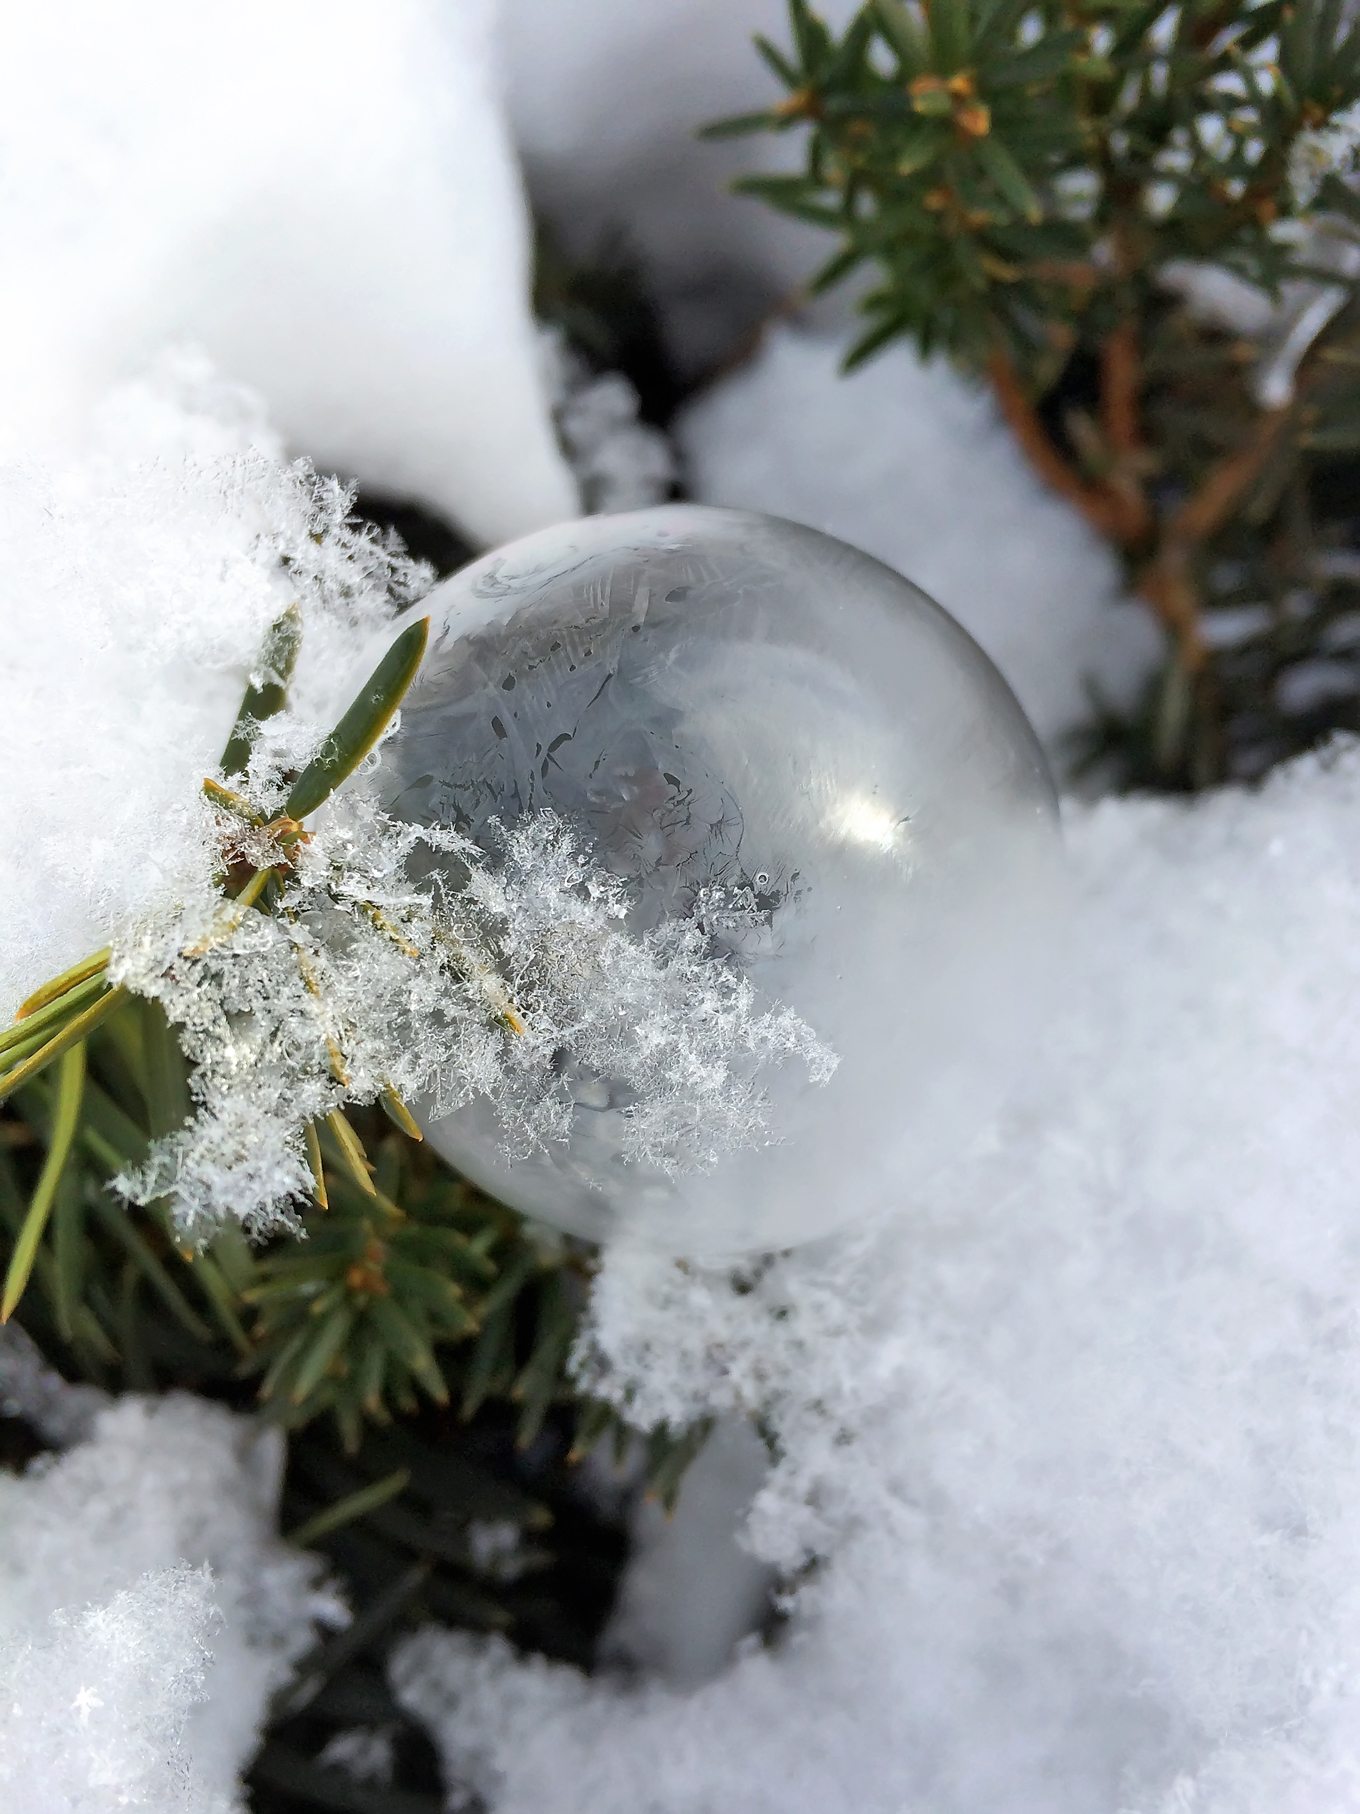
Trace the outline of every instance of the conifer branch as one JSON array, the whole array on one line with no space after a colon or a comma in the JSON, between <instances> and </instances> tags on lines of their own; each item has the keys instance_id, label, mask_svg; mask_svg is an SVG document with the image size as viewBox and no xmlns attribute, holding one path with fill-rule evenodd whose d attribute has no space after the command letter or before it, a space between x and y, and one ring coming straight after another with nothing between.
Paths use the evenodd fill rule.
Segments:
<instances>
[{"instance_id":1,"label":"conifer branch","mask_svg":"<svg viewBox=\"0 0 1360 1814\"><path fill-rule=\"evenodd\" d=\"M1306 536L1281 500L1332 492L1327 463L1360 453L1360 387L1349 376L1360 340L1360 208L1351 181L1360 165L1360 25L1331 0L1258 0L1246 9L1129 9L1107 0L1074 14L1057 0L1000 12L982 0L881 0L860 7L839 37L790 0L789 45L759 47L784 94L764 113L720 124L720 130L802 132L804 170L739 184L777 209L831 231L838 241L816 287L876 265L880 280L862 296L865 327L845 358L848 368L904 338L986 376L1003 419L1036 475L1108 542L1167 632L1172 668L1155 693L1189 703L1171 713L1146 707L1121 726L1107 713L1098 734L1121 737L1128 780L1188 786L1304 748L1332 727L1360 728L1360 667L1348 691L1329 684L1325 712L1279 683L1291 665L1343 661L1325 641L1330 623L1357 606L1357 585L1327 552L1354 539L1345 506ZM1253 348L1171 294L1174 275L1217 270L1279 302L1277 321ZM1210 633L1205 619L1220 604L1258 606L1259 629L1229 640ZM1292 601L1288 621L1267 605L1285 591Z\"/></svg>"}]
</instances>

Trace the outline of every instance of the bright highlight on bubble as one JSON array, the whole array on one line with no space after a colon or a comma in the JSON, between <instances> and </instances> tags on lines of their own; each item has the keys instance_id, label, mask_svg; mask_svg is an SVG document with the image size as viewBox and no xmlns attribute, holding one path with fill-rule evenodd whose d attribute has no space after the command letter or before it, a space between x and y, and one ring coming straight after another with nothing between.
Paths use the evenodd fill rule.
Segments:
<instances>
[{"instance_id":1,"label":"bright highlight on bubble","mask_svg":"<svg viewBox=\"0 0 1360 1814\"><path fill-rule=\"evenodd\" d=\"M861 796L850 796L833 810L829 820L832 830L848 841L857 842L886 853L906 850L906 818L893 814L874 800Z\"/></svg>"}]
</instances>

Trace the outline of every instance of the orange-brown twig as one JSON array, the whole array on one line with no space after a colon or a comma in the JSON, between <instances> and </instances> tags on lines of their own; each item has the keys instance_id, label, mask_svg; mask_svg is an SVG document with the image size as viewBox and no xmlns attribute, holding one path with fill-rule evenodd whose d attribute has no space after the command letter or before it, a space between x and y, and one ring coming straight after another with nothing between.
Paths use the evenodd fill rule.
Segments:
<instances>
[{"instance_id":1,"label":"orange-brown twig","mask_svg":"<svg viewBox=\"0 0 1360 1814\"><path fill-rule=\"evenodd\" d=\"M1263 413L1249 437L1237 451L1214 467L1198 490L1179 508L1168 526L1167 538L1189 545L1200 544L1218 532L1263 470L1291 413L1287 404Z\"/></svg>"},{"instance_id":2,"label":"orange-brown twig","mask_svg":"<svg viewBox=\"0 0 1360 1814\"><path fill-rule=\"evenodd\" d=\"M1139 590L1151 605L1173 641L1179 665L1188 676L1195 678L1204 673L1208 656L1208 646L1203 633L1198 592L1191 576L1188 550L1164 547L1140 575Z\"/></svg>"},{"instance_id":3,"label":"orange-brown twig","mask_svg":"<svg viewBox=\"0 0 1360 1814\"><path fill-rule=\"evenodd\" d=\"M1121 505L1120 540L1127 546L1136 546L1148 539L1154 524L1144 485L1144 448L1141 421L1141 365L1137 329L1132 319L1125 319L1113 329L1102 344L1100 364L1100 418L1104 439L1111 458L1108 486Z\"/></svg>"},{"instance_id":4,"label":"orange-brown twig","mask_svg":"<svg viewBox=\"0 0 1360 1814\"><path fill-rule=\"evenodd\" d=\"M988 360L988 372L1001 413L1039 477L1055 491L1072 503L1105 539L1122 540L1120 530L1124 513L1117 499L1104 487L1088 483L1056 447L1024 389L1006 352L996 349Z\"/></svg>"},{"instance_id":5,"label":"orange-brown twig","mask_svg":"<svg viewBox=\"0 0 1360 1814\"><path fill-rule=\"evenodd\" d=\"M1109 480L1098 484L1084 479L1052 440L1004 350L996 349L989 360L988 373L1004 418L1037 474L1055 491L1072 503L1103 537L1132 552L1153 538L1157 528L1139 470L1144 453L1141 430L1139 357L1135 326L1130 322L1115 328L1102 347L1100 414L1104 440L1114 459ZM1175 511L1157 536L1155 550L1139 575L1139 587L1171 635L1183 670L1194 678L1204 673L1208 658L1192 564L1199 549L1221 529L1264 468L1290 412L1287 406L1264 414L1245 443L1209 473L1198 490Z\"/></svg>"},{"instance_id":6,"label":"orange-brown twig","mask_svg":"<svg viewBox=\"0 0 1360 1814\"><path fill-rule=\"evenodd\" d=\"M1102 427L1111 450L1118 456L1129 457L1141 451L1138 342L1134 323L1126 318L1106 337L1101 350L1101 374L1100 403Z\"/></svg>"},{"instance_id":7,"label":"orange-brown twig","mask_svg":"<svg viewBox=\"0 0 1360 1814\"><path fill-rule=\"evenodd\" d=\"M1196 551L1221 530L1263 470L1290 415L1288 405L1264 413L1243 445L1212 469L1196 492L1176 509L1160 537L1156 553L1140 576L1140 590L1153 606L1174 639L1180 664L1191 677L1203 673L1209 656L1201 625L1198 593L1191 574Z\"/></svg>"}]
</instances>

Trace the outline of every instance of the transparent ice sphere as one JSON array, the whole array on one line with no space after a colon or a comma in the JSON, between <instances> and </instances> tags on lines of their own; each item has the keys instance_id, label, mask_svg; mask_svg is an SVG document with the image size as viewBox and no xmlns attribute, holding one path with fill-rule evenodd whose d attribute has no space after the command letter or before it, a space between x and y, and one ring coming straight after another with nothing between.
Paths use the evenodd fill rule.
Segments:
<instances>
[{"instance_id":1,"label":"transparent ice sphere","mask_svg":"<svg viewBox=\"0 0 1360 1814\"><path fill-rule=\"evenodd\" d=\"M482 1098L428 1125L430 1141L457 1168L513 1207L592 1240L630 1240L677 1254L722 1254L786 1246L913 1200L937 1165L979 1137L1024 1058L1062 895L1054 794L1040 749L1015 699L985 655L946 613L893 570L814 529L756 514L677 504L570 523L531 535L448 578L419 608L433 614L430 650L381 759L383 804L408 820L453 824L494 853L496 829L546 807L580 831L598 861L630 881L633 931L688 910L706 882L752 890L762 922L724 961L742 964L764 1002L792 1007L840 1057L834 1077L819 1087L796 1062L770 1072L767 1142L674 1177L622 1158L619 1102L608 1078L562 1069L573 1096L569 1139L512 1159L493 1100Z\"/></svg>"}]
</instances>

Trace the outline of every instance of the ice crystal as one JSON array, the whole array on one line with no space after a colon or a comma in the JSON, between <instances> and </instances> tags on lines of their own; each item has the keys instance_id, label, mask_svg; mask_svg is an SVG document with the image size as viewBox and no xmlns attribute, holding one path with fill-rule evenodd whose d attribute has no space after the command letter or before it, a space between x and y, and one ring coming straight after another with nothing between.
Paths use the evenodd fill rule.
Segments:
<instances>
[{"instance_id":1,"label":"ice crystal","mask_svg":"<svg viewBox=\"0 0 1360 1814\"><path fill-rule=\"evenodd\" d=\"M119 1181L134 1202L168 1197L182 1232L201 1239L232 1212L256 1235L296 1224L296 1206L311 1188L305 1128L347 1103L368 1104L389 1090L442 1114L493 1091L516 1151L565 1137L572 1098L565 1076L606 1075L627 1094L626 1157L668 1169L690 1169L763 1136L762 1068L796 1056L820 1082L836 1062L796 1014L760 1004L754 988L716 944L757 911L738 891L705 890L692 911L637 936L626 929L628 885L600 868L564 821L541 812L502 835L490 858L455 831L396 822L359 793L296 846L277 912L243 910L224 900L208 879L185 904L140 923L116 950L112 977L163 1006L193 1067L194 1117L153 1147L144 1165ZM278 805L276 757L291 744L287 717L256 747L249 780L261 820ZM228 860L269 866L280 858L269 829L220 817L214 830Z\"/></svg>"},{"instance_id":2,"label":"ice crystal","mask_svg":"<svg viewBox=\"0 0 1360 1814\"><path fill-rule=\"evenodd\" d=\"M525 1147L565 1135L571 1099L558 1077L563 1061L612 1080L631 1099L624 1132L624 1158L670 1171L710 1166L724 1153L761 1140L765 1103L758 1083L762 1066L797 1056L817 1083L827 1081L837 1061L801 1018L785 1008L762 1009L750 980L714 947L716 934L730 941L738 928L759 923L759 910L749 890L710 887L700 891L690 913L671 915L636 936L623 929L630 905L629 885L595 865L567 823L548 811L521 818L501 840L502 863L474 870L469 893L484 919L508 975L511 995L527 1009L531 1037L508 1047L512 1068L497 1102Z\"/></svg>"}]
</instances>

